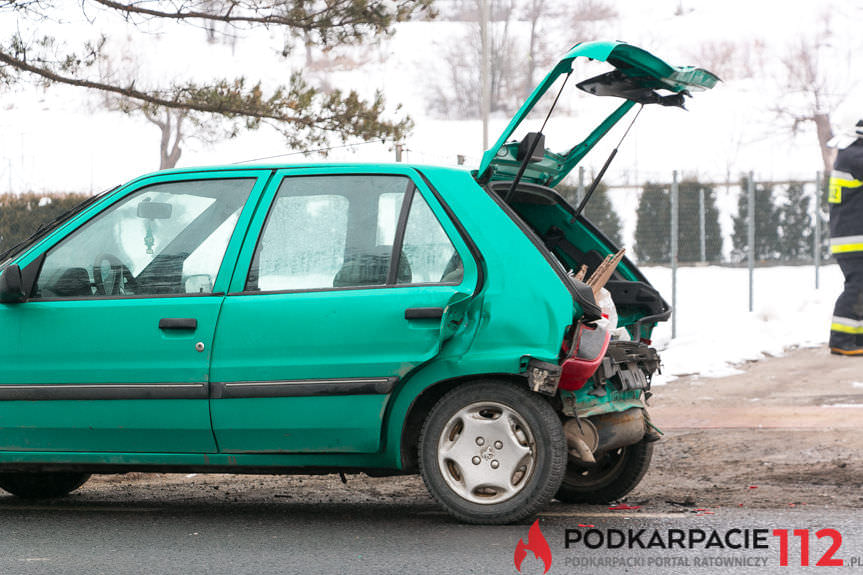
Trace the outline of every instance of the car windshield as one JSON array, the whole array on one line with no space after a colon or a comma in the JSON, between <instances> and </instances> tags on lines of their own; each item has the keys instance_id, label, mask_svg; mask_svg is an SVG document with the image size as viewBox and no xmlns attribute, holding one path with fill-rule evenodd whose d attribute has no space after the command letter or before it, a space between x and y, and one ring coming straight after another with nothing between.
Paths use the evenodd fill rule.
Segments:
<instances>
[{"instance_id":1,"label":"car windshield","mask_svg":"<svg viewBox=\"0 0 863 575\"><path fill-rule=\"evenodd\" d=\"M0 273L17 257L38 240L65 223L73 217L103 197L121 186L115 186L88 198L58 216L54 219L40 225L34 233L28 237L0 253Z\"/></svg>"}]
</instances>

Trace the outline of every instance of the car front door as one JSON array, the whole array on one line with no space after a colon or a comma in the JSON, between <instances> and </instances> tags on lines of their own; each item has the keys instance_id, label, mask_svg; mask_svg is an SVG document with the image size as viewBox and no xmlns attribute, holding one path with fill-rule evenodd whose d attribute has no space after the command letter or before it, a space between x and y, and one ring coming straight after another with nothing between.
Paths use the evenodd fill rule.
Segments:
<instances>
[{"instance_id":1,"label":"car front door","mask_svg":"<svg viewBox=\"0 0 863 575\"><path fill-rule=\"evenodd\" d=\"M106 199L50 237L19 261L23 268L39 270L28 302L0 306L0 451L115 452L215 452L209 413L209 361L218 314L245 232L269 173L251 170L163 175L146 179Z\"/></svg>"},{"instance_id":2,"label":"car front door","mask_svg":"<svg viewBox=\"0 0 863 575\"><path fill-rule=\"evenodd\" d=\"M213 427L221 452L374 452L380 448L382 422L391 392L404 376L436 355L444 338L441 328L443 310L453 301L471 295L477 284L478 268L462 238L430 192L410 169L390 169L390 173L332 168L277 172L251 225L217 329L211 374Z\"/></svg>"}]
</instances>

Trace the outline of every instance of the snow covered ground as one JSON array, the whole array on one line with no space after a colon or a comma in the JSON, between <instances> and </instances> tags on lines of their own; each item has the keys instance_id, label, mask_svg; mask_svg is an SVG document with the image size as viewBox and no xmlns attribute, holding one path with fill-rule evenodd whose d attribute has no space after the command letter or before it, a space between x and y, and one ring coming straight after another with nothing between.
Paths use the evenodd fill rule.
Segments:
<instances>
[{"instance_id":1,"label":"snow covered ground","mask_svg":"<svg viewBox=\"0 0 863 575\"><path fill-rule=\"evenodd\" d=\"M720 377L740 372L734 365L745 361L761 359L768 355L780 357L787 348L818 346L827 342L834 300L842 290L843 277L837 265L831 264L820 268L820 289L815 289L814 266L776 267L756 268L754 274L754 312L748 312L748 269L715 266L679 268L676 311L677 338L671 339L671 321L660 324L654 333L654 345L662 352L663 374L655 379L655 384L662 384L684 374L698 374L703 377ZM667 300L672 301L671 270L666 267L646 267L641 270Z\"/></svg>"}]
</instances>

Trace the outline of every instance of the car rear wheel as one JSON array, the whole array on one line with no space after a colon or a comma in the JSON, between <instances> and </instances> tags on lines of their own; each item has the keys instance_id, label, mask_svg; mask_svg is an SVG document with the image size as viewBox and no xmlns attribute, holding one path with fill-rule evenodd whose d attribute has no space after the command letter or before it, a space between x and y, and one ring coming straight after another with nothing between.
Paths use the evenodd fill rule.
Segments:
<instances>
[{"instance_id":1,"label":"car rear wheel","mask_svg":"<svg viewBox=\"0 0 863 575\"><path fill-rule=\"evenodd\" d=\"M16 496L26 499L44 499L64 496L83 485L89 478L91 474L70 472L32 473L21 472L17 473L0 473L0 488Z\"/></svg>"},{"instance_id":2,"label":"car rear wheel","mask_svg":"<svg viewBox=\"0 0 863 575\"><path fill-rule=\"evenodd\" d=\"M567 456L565 436L559 418L548 402L541 397L509 382L485 381L462 385L448 393L433 408L427 418L420 436L419 455L421 474L430 493L454 516L463 522L483 524L501 524L515 522L536 514L552 497L560 485L565 469Z\"/></svg>"},{"instance_id":3,"label":"car rear wheel","mask_svg":"<svg viewBox=\"0 0 863 575\"><path fill-rule=\"evenodd\" d=\"M602 504L618 500L635 488L648 470L652 455L653 443L644 441L611 451L598 458L596 464L586 465L573 459L567 469L562 484L554 498L566 503Z\"/></svg>"}]
</instances>

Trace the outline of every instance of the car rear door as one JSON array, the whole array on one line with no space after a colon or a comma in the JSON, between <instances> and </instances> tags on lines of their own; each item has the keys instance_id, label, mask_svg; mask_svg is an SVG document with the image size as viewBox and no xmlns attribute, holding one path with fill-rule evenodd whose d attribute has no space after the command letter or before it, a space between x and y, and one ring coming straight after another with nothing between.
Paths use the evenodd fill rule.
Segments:
<instances>
[{"instance_id":1,"label":"car rear door","mask_svg":"<svg viewBox=\"0 0 863 575\"><path fill-rule=\"evenodd\" d=\"M477 286L478 268L460 234L412 169L344 168L281 170L272 181L252 222L217 327L211 371L213 428L221 452L374 452L380 448L382 422L391 392L408 373L437 354L446 335L441 329L444 312L452 302L469 297Z\"/></svg>"},{"instance_id":2,"label":"car rear door","mask_svg":"<svg viewBox=\"0 0 863 575\"><path fill-rule=\"evenodd\" d=\"M140 181L108 199L62 229L20 260L22 266L39 271L30 300L0 307L0 451L18 451L191 453L216 451L209 415L209 364L217 318L246 229L270 171L248 170L160 175Z\"/></svg>"}]
</instances>

